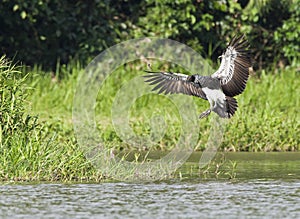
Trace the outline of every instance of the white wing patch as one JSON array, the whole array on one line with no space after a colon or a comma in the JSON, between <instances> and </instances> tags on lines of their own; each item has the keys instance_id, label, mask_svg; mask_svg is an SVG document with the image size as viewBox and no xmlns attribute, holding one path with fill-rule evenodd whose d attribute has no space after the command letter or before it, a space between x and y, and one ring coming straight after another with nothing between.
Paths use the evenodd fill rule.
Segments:
<instances>
[{"instance_id":1,"label":"white wing patch","mask_svg":"<svg viewBox=\"0 0 300 219\"><path fill-rule=\"evenodd\" d=\"M249 45L248 41L244 39L244 35L239 37L235 37L230 41L229 45L223 54L221 64L219 68L212 76L220 81L221 87L226 96L232 97L241 94L244 90L246 86L247 81L249 77L249 68L252 62L251 59L251 50L249 50Z\"/></svg>"},{"instance_id":2,"label":"white wing patch","mask_svg":"<svg viewBox=\"0 0 300 219\"><path fill-rule=\"evenodd\" d=\"M179 73L175 73L171 72L173 73L169 72L159 72L162 74L168 77L169 78L174 80L174 78L174 77L171 77L170 74L172 74L174 76L178 76L178 78L175 78L177 80L187 80L188 76L189 75Z\"/></svg>"},{"instance_id":3,"label":"white wing patch","mask_svg":"<svg viewBox=\"0 0 300 219\"><path fill-rule=\"evenodd\" d=\"M217 78L220 79L221 85L227 84L232 78L234 73L234 62L236 58L238 55L238 53L234 47L230 46L226 49L226 50L224 54L222 55L222 59L221 64L219 68L212 76L213 78Z\"/></svg>"}]
</instances>

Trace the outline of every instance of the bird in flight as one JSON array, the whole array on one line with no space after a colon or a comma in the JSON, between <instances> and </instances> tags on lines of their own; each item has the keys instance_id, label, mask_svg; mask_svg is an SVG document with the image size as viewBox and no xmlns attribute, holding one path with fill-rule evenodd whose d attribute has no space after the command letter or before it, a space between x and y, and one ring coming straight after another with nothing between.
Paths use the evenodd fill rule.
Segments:
<instances>
[{"instance_id":1,"label":"bird in flight","mask_svg":"<svg viewBox=\"0 0 300 219\"><path fill-rule=\"evenodd\" d=\"M209 109L200 114L199 118L206 118L212 111L219 115L222 118L231 118L234 114L238 107L237 100L233 97L240 94L244 91L249 75L249 69L251 66L251 59L250 55L249 44L243 35L238 37L235 36L230 42L227 48L221 56L221 63L219 68L216 72L209 76L202 76L197 74L191 75L187 75L178 73L166 72L161 72L145 71L149 73L145 75L145 82L155 86L152 91L158 90L158 93L171 94L178 93L195 96L209 101L210 105Z\"/></svg>"}]
</instances>

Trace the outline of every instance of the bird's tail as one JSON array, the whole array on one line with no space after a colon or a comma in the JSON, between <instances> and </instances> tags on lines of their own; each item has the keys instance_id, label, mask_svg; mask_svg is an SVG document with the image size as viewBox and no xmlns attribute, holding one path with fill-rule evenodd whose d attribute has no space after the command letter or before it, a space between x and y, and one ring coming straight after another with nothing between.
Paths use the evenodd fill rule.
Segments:
<instances>
[{"instance_id":1,"label":"bird's tail","mask_svg":"<svg viewBox=\"0 0 300 219\"><path fill-rule=\"evenodd\" d=\"M227 106L227 110L228 118L232 117L237 109L238 106L237 101L236 99L232 97L226 96Z\"/></svg>"},{"instance_id":2,"label":"bird's tail","mask_svg":"<svg viewBox=\"0 0 300 219\"><path fill-rule=\"evenodd\" d=\"M216 113L222 118L231 118L234 114L238 107L236 99L232 97L226 96L226 99L225 104L217 104L212 110Z\"/></svg>"}]
</instances>

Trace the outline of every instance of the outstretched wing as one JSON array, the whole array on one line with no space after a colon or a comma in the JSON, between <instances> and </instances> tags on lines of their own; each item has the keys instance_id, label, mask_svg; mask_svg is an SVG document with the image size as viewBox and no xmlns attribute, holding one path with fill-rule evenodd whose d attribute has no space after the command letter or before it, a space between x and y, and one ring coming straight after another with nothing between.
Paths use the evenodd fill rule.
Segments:
<instances>
[{"instance_id":1,"label":"outstretched wing","mask_svg":"<svg viewBox=\"0 0 300 219\"><path fill-rule=\"evenodd\" d=\"M181 93L183 94L196 96L205 99L207 99L205 94L202 90L199 84L195 83L194 82L195 78L194 76L190 76L183 74L168 72L159 72L145 71L149 73L148 74L143 76L150 85L157 85L151 90L158 90L158 93L170 94L175 93Z\"/></svg>"},{"instance_id":2,"label":"outstretched wing","mask_svg":"<svg viewBox=\"0 0 300 219\"><path fill-rule=\"evenodd\" d=\"M233 97L243 92L246 86L247 81L249 76L249 67L251 67L251 62L250 51L248 50L249 44L244 38L243 34L242 36L238 37L234 37L229 44L226 50L223 54L221 64L219 68L212 76L213 78L217 78L220 80L221 86L225 95Z\"/></svg>"}]
</instances>

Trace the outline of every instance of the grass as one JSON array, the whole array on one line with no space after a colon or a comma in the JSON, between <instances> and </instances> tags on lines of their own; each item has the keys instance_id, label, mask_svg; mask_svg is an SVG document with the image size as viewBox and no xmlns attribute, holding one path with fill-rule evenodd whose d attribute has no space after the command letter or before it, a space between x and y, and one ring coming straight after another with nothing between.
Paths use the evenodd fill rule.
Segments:
<instances>
[{"instance_id":1,"label":"grass","mask_svg":"<svg viewBox=\"0 0 300 219\"><path fill-rule=\"evenodd\" d=\"M257 75L252 75L247 85L245 92L237 97L239 105L236 115L231 119L227 125L221 150L246 151L290 151L299 150L299 139L296 137L300 134L299 101L298 95L300 91L298 78L300 73L293 69L285 69L276 73L272 72L262 72ZM40 119L47 121L60 121L64 127L61 130L72 129L72 104L74 92L76 88L76 78L80 69L72 69L73 74L59 81L52 80L49 74L43 76L39 76L39 80L33 84L35 84L34 90L30 98L32 110L32 114L39 114ZM167 97L153 94L141 97L135 102L130 111L130 125L138 135L144 135L149 134L151 126L149 118L162 116L165 120L166 125L165 136L155 148L162 150L168 150L172 148L176 139L180 133L181 120L178 110ZM98 96L98 100L96 108L96 121L101 134L107 145L111 145L115 149L119 149L119 147L131 149L131 145L123 144L122 139L118 138L111 123L111 109L117 91L128 81L134 76L143 74L142 69L135 70L131 65L117 70L104 84ZM200 121L200 140L197 150L203 150L210 130L210 119ZM199 114L208 107L208 102L202 100L195 97L191 97L197 105L197 111Z\"/></svg>"},{"instance_id":2,"label":"grass","mask_svg":"<svg viewBox=\"0 0 300 219\"><path fill-rule=\"evenodd\" d=\"M0 61L1 81L1 92L0 179L5 181L14 180L42 180L51 181L58 180L97 181L103 179L103 173L99 173L85 157L77 142L73 128L72 119L73 99L76 88L78 75L85 73L77 63L61 67L59 72L52 74L48 72L43 72L38 66L32 69L20 68L11 64L2 57ZM300 109L300 90L299 71L287 68L277 71L261 72L251 76L244 93L237 97L239 104L239 108L236 114L226 125L222 144L219 148L220 151L300 151L300 145ZM151 135L151 127L156 126L164 134L152 145L135 146L125 141L117 134L111 121L111 111L115 97L122 86L136 76L142 75L144 66L138 61L119 68L104 82L98 94L95 110L97 128L106 148L116 154L131 151L167 151L172 149L180 137L182 121L179 111L168 97L160 95L151 94L140 97L129 109L129 125L137 135L146 136ZM199 121L199 141L194 150L204 150L210 131L210 118ZM192 99L196 104L198 115L209 106L206 101L192 97L187 97ZM153 68L167 68L164 63L155 63ZM185 71L177 66L172 66L172 71ZM233 171L227 173L233 177Z\"/></svg>"}]
</instances>

